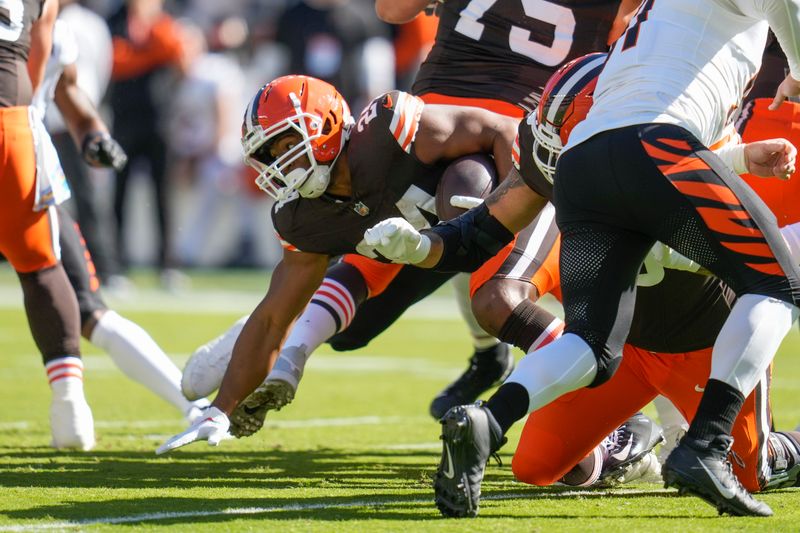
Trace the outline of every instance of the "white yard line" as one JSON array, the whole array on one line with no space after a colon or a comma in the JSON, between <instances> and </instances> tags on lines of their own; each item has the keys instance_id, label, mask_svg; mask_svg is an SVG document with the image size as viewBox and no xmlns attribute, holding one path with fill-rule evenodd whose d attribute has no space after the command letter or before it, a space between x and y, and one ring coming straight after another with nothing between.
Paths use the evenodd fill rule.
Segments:
<instances>
[{"instance_id":1,"label":"white yard line","mask_svg":"<svg viewBox=\"0 0 800 533\"><path fill-rule=\"evenodd\" d=\"M105 299L111 308L122 313L127 311L192 314L206 315L210 314L233 313L245 314L251 311L264 295L253 292L214 290L192 290L176 295L161 290L141 289L124 298L117 298L107 295ZM454 298L443 296L432 296L410 308L406 315L410 317L436 320L458 318L459 312ZM17 286L0 285L0 309L23 309L22 292Z\"/></svg>"},{"instance_id":2,"label":"white yard line","mask_svg":"<svg viewBox=\"0 0 800 533\"><path fill-rule=\"evenodd\" d=\"M417 424L429 421L429 417L419 416L363 416L359 417L333 417L291 420L267 420L263 426L267 429L301 429L306 428L331 427L400 424ZM99 420L95 421L95 428L114 429L146 429L172 427L184 424L178 418L171 420L125 421L105 421ZM24 430L37 425L33 422L27 421L0 422L0 431L11 430Z\"/></svg>"},{"instance_id":3,"label":"white yard line","mask_svg":"<svg viewBox=\"0 0 800 533\"><path fill-rule=\"evenodd\" d=\"M364 500L334 503L289 504L280 506L233 508L205 511L201 510L177 512L151 513L70 521L0 526L0 531L16 532L46 530L80 528L92 525L120 524L146 522L180 518L195 518L221 516L245 516L284 512L341 509L365 507L374 508L408 505L431 505L430 497L412 499ZM573 490L559 492L486 495L481 499L499 501L513 499L538 500L570 498L574 497L591 498L610 496L656 496L672 494L674 490L657 489L653 490L629 489L604 490L603 491Z\"/></svg>"},{"instance_id":4,"label":"white yard line","mask_svg":"<svg viewBox=\"0 0 800 533\"><path fill-rule=\"evenodd\" d=\"M249 313L264 295L255 292L203 289L188 290L177 295L157 289L138 289L122 299L109 294L103 296L111 308L123 313L127 311L191 314L218 314L222 313L243 314ZM420 319L437 320L451 320L460 316L454 296L433 295L416 304L409 309L404 316ZM23 309L22 293L17 285L0 285L0 309ZM557 315L563 316L556 301L548 297L542 300L542 304Z\"/></svg>"}]
</instances>

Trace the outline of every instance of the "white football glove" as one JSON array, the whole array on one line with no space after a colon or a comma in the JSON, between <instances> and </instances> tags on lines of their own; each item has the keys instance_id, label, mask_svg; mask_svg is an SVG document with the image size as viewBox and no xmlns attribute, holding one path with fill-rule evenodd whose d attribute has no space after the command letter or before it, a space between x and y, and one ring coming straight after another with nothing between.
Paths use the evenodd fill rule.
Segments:
<instances>
[{"instance_id":1,"label":"white football glove","mask_svg":"<svg viewBox=\"0 0 800 533\"><path fill-rule=\"evenodd\" d=\"M160 455L199 440L206 440L210 446L217 446L221 440L228 438L229 420L226 414L213 406L208 408L202 417L201 417L185 431L169 439L156 450L155 454Z\"/></svg>"},{"instance_id":2,"label":"white football glove","mask_svg":"<svg viewBox=\"0 0 800 533\"><path fill-rule=\"evenodd\" d=\"M426 236L421 234L404 218L394 217L380 222L366 231L364 235L365 243L384 257L396 263L415 264L424 260L428 255L431 245L430 239Z\"/></svg>"},{"instance_id":3,"label":"white football glove","mask_svg":"<svg viewBox=\"0 0 800 533\"><path fill-rule=\"evenodd\" d=\"M659 264L668 269L678 270L692 272L698 272L703 266L687 258L664 244L660 242L656 242L649 252Z\"/></svg>"}]
</instances>

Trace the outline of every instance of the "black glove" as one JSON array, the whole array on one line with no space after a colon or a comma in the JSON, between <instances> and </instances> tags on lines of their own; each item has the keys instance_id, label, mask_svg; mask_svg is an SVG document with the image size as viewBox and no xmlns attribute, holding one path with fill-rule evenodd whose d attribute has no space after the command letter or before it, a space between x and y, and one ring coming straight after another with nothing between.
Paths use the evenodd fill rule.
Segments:
<instances>
[{"instance_id":1,"label":"black glove","mask_svg":"<svg viewBox=\"0 0 800 533\"><path fill-rule=\"evenodd\" d=\"M101 132L90 132L84 139L82 145L82 154L85 161L90 165L96 167L110 167L119 172L124 168L128 160L128 157L122 148L109 134Z\"/></svg>"}]
</instances>

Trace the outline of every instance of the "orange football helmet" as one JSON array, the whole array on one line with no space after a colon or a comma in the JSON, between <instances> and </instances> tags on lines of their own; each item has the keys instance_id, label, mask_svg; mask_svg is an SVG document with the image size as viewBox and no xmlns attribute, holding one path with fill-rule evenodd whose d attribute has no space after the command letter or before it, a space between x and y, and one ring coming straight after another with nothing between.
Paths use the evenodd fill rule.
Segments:
<instances>
[{"instance_id":1,"label":"orange football helmet","mask_svg":"<svg viewBox=\"0 0 800 533\"><path fill-rule=\"evenodd\" d=\"M259 172L255 181L257 186L277 201L287 201L299 195L308 198L319 197L329 185L331 169L342 151L354 121L346 101L332 85L313 77L292 75L278 78L260 89L246 109L242 130L242 143L246 163ZM301 139L298 143L276 158L270 152L270 146L280 137L287 133L297 133ZM309 168L298 168L288 171L291 165L304 156L309 160Z\"/></svg>"},{"instance_id":2,"label":"orange football helmet","mask_svg":"<svg viewBox=\"0 0 800 533\"><path fill-rule=\"evenodd\" d=\"M534 113L532 128L533 138L533 158L538 168L549 181L553 181L557 159L573 128L586 117L593 102L593 93L607 57L607 53L592 53L575 59L559 68L549 79L544 89L538 106Z\"/></svg>"}]
</instances>

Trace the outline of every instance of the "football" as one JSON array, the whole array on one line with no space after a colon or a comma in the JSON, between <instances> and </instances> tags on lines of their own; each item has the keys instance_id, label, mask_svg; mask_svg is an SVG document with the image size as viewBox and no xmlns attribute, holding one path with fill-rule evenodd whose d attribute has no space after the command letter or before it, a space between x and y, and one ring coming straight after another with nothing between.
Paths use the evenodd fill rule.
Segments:
<instances>
[{"instance_id":1,"label":"football","mask_svg":"<svg viewBox=\"0 0 800 533\"><path fill-rule=\"evenodd\" d=\"M437 187L435 202L437 214L440 220L448 220L456 217L463 213L465 209L451 206L450 199L454 196L467 196L485 199L497 184L497 174L492 157L484 154L473 154L456 159L447 167L442 176Z\"/></svg>"}]
</instances>

